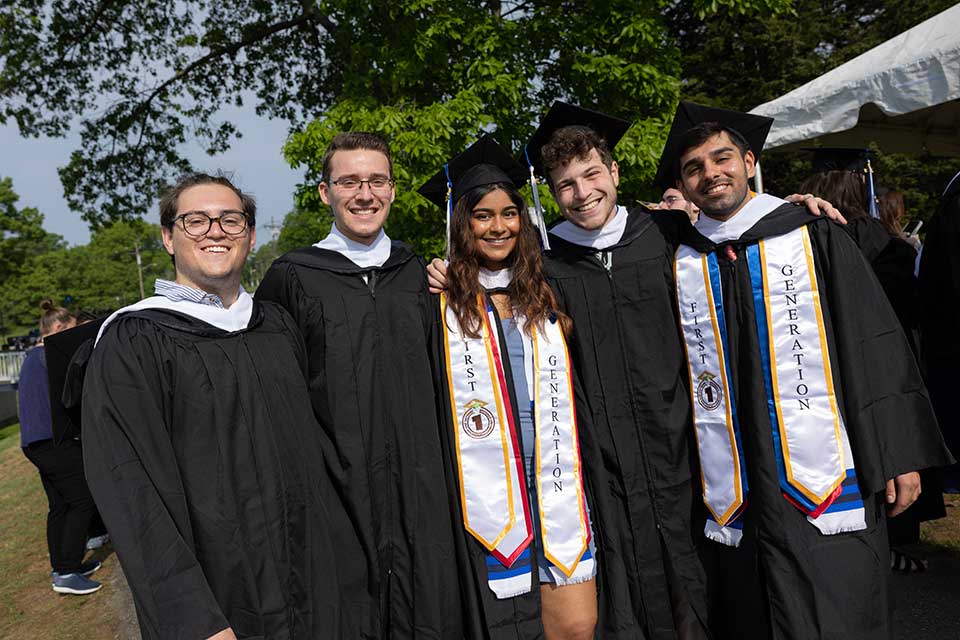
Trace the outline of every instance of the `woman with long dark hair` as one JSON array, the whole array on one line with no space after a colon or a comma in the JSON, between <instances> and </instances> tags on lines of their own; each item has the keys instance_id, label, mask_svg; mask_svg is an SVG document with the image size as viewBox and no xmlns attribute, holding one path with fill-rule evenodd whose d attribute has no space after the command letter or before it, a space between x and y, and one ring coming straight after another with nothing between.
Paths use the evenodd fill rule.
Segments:
<instances>
[{"instance_id":1,"label":"woman with long dark hair","mask_svg":"<svg viewBox=\"0 0 960 640\"><path fill-rule=\"evenodd\" d=\"M475 580L465 587L464 602L489 637L593 638L597 615L594 549L578 442L573 377L565 341L571 327L544 278L539 239L516 186L524 182L525 170L488 136L483 137L419 190L422 194L448 210L448 289L440 298L442 349L440 360L443 412L451 420L448 431L460 511L467 540L466 557Z\"/></svg>"}]
</instances>

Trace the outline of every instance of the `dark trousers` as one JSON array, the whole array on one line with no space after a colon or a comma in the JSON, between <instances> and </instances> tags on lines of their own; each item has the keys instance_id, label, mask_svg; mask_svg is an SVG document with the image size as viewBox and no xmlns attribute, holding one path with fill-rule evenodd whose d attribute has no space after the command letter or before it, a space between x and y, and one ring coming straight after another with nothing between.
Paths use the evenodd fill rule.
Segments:
<instances>
[{"instance_id":1,"label":"dark trousers","mask_svg":"<svg viewBox=\"0 0 960 640\"><path fill-rule=\"evenodd\" d=\"M51 439L33 443L23 449L25 455L38 469L49 504L47 523L47 539L52 568L56 573L67 574L76 572L81 565L85 551L88 529L97 510L86 482L83 469L82 450L79 441L68 439L56 446Z\"/></svg>"}]
</instances>

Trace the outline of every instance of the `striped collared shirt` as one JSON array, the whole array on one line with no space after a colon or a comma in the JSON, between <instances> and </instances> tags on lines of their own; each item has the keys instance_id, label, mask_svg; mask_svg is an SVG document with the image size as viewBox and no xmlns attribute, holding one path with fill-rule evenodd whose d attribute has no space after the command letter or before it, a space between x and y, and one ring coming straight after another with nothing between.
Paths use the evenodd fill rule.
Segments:
<instances>
[{"instance_id":1,"label":"striped collared shirt","mask_svg":"<svg viewBox=\"0 0 960 640\"><path fill-rule=\"evenodd\" d=\"M172 301L190 301L201 304L215 307L223 309L224 305L220 297L215 294L210 294L200 290L171 281L158 278L155 282L155 293Z\"/></svg>"}]
</instances>

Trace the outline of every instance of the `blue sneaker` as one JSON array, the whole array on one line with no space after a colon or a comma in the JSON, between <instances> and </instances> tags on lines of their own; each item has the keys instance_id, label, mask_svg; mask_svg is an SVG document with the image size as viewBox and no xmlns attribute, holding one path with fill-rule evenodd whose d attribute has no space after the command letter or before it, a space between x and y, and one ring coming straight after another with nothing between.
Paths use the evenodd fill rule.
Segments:
<instances>
[{"instance_id":1,"label":"blue sneaker","mask_svg":"<svg viewBox=\"0 0 960 640\"><path fill-rule=\"evenodd\" d=\"M91 575L101 568L102 564L98 561L94 560L89 562L83 563L79 566L77 572L72 572L87 577ZM51 571L51 578L56 579L59 574L55 571ZM69 575L68 573L63 575Z\"/></svg>"},{"instance_id":2,"label":"blue sneaker","mask_svg":"<svg viewBox=\"0 0 960 640\"><path fill-rule=\"evenodd\" d=\"M96 592L102 587L101 583L90 579L78 573L72 573L63 575L56 574L53 578L52 588L55 592L63 594L84 595L90 594Z\"/></svg>"}]
</instances>

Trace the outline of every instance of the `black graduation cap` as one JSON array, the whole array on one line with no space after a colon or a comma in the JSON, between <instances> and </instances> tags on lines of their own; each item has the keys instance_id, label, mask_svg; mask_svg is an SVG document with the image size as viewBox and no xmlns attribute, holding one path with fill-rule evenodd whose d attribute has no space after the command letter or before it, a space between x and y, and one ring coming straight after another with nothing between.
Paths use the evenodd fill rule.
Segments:
<instances>
[{"instance_id":1,"label":"black graduation cap","mask_svg":"<svg viewBox=\"0 0 960 640\"><path fill-rule=\"evenodd\" d=\"M543 175L542 157L541 150L557 130L570 126L578 126L591 129L606 141L608 149L612 150L629 129L631 122L596 111L569 104L561 101L555 101L541 121L537 129L526 144L521 160L533 168L537 174Z\"/></svg>"},{"instance_id":2,"label":"black graduation cap","mask_svg":"<svg viewBox=\"0 0 960 640\"><path fill-rule=\"evenodd\" d=\"M680 102L677 109L659 164L654 183L664 190L670 187L675 187L676 179L676 164L682 151L682 140L687 131L700 124L716 122L737 133L746 140L757 161L759 161L763 146L774 120L773 118L724 109L704 106L689 102Z\"/></svg>"},{"instance_id":3,"label":"black graduation cap","mask_svg":"<svg viewBox=\"0 0 960 640\"><path fill-rule=\"evenodd\" d=\"M56 444L68 437L77 437L80 432L80 413L79 399L82 388L82 372L87 362L76 362L73 357L82 351L89 357L93 343L104 319L101 318L43 338L46 360L53 435Z\"/></svg>"},{"instance_id":4,"label":"black graduation cap","mask_svg":"<svg viewBox=\"0 0 960 640\"><path fill-rule=\"evenodd\" d=\"M868 150L864 148L812 148L813 155L812 160L814 173L821 173L836 170L845 170L857 173L863 172L866 168L868 154Z\"/></svg>"},{"instance_id":5,"label":"black graduation cap","mask_svg":"<svg viewBox=\"0 0 960 640\"><path fill-rule=\"evenodd\" d=\"M526 169L518 162L488 134L485 134L468 148L447 162L443 168L418 189L418 193L446 211L446 242L449 252L450 238L450 225L452 218L453 205L460 197L473 188L484 185L500 183L511 183L519 188L525 181Z\"/></svg>"},{"instance_id":6,"label":"black graduation cap","mask_svg":"<svg viewBox=\"0 0 960 640\"><path fill-rule=\"evenodd\" d=\"M448 187L452 187L451 203L456 202L464 193L478 186L497 183L511 183L519 188L526 180L526 169L512 157L508 151L498 144L492 136L485 134L461 153L447 162L445 166L418 189L419 193L442 209L445 205L448 192Z\"/></svg>"},{"instance_id":7,"label":"black graduation cap","mask_svg":"<svg viewBox=\"0 0 960 640\"><path fill-rule=\"evenodd\" d=\"M813 153L813 168L815 173L822 173L830 171L849 171L864 176L868 190L868 212L871 217L879 218L879 209L877 205L877 199L869 148L814 148Z\"/></svg>"}]
</instances>

